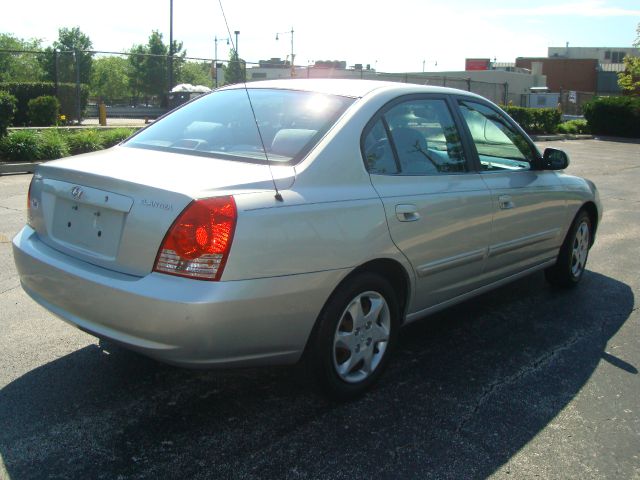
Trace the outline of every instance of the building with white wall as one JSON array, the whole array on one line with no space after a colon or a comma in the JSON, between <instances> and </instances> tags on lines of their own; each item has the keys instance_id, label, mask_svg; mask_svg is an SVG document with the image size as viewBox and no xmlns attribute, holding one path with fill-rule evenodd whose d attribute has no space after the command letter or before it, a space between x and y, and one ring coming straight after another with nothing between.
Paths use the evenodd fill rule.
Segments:
<instances>
[{"instance_id":1,"label":"building with white wall","mask_svg":"<svg viewBox=\"0 0 640 480\"><path fill-rule=\"evenodd\" d=\"M622 64L625 56L631 56L640 57L640 48L626 47L548 47L548 58L555 58L584 59L596 59L601 64Z\"/></svg>"},{"instance_id":2,"label":"building with white wall","mask_svg":"<svg viewBox=\"0 0 640 480\"><path fill-rule=\"evenodd\" d=\"M295 67L294 71L297 78L319 78L366 79L451 87L477 93L497 103L512 103L516 105L524 105L524 95L528 95L533 87L546 87L546 77L539 72L533 72L523 69L512 69L517 71L496 70L429 72L385 73L365 68L344 68L347 62L339 62L336 68L321 66ZM292 71L290 67L284 68L272 59L269 65L262 64L247 69L247 81L291 78Z\"/></svg>"}]
</instances>

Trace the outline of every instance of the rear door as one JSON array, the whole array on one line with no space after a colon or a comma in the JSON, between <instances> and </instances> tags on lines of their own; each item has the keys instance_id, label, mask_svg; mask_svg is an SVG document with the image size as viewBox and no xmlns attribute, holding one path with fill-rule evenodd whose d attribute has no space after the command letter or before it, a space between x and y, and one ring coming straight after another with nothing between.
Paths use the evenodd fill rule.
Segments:
<instances>
[{"instance_id":1,"label":"rear door","mask_svg":"<svg viewBox=\"0 0 640 480\"><path fill-rule=\"evenodd\" d=\"M404 97L389 104L372 119L363 135L362 147L365 161L373 185L383 202L389 228L393 241L410 261L416 273L416 295L409 314L432 307L478 286L489 241L492 212L492 199L486 184L472 166L451 113L452 106L445 96L420 95Z\"/></svg>"},{"instance_id":2,"label":"rear door","mask_svg":"<svg viewBox=\"0 0 640 480\"><path fill-rule=\"evenodd\" d=\"M493 225L486 266L487 281L492 281L524 270L554 258L561 243L566 211L563 190L556 172L537 169L539 154L527 137L501 112L490 105L480 101L460 98L458 102L460 112L469 131L480 165L482 178L490 189L492 197Z\"/></svg>"}]
</instances>

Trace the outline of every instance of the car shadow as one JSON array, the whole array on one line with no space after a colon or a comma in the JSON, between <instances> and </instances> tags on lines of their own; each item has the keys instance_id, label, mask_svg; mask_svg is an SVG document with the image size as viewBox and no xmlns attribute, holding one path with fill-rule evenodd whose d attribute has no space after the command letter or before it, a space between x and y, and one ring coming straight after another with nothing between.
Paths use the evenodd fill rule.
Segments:
<instances>
[{"instance_id":1,"label":"car shadow","mask_svg":"<svg viewBox=\"0 0 640 480\"><path fill-rule=\"evenodd\" d=\"M483 478L490 475L551 423L587 382L602 359L630 375L638 375L637 367L605 351L608 341L626 321L635 305L631 287L614 279L589 271L578 289L554 292L538 273L406 327L401 333L398 351L380 384L364 398L345 404L335 404L312 392L297 368L271 368L231 371L192 371L166 366L108 344L88 346L29 372L0 390L0 460L11 478L334 478L374 476L381 478Z\"/></svg>"}]
</instances>

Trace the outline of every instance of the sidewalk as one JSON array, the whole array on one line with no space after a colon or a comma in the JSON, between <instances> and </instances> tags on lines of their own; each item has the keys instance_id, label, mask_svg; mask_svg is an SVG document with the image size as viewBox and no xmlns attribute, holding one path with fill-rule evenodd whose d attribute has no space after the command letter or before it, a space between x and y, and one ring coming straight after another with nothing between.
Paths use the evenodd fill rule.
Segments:
<instances>
[{"instance_id":1,"label":"sidewalk","mask_svg":"<svg viewBox=\"0 0 640 480\"><path fill-rule=\"evenodd\" d=\"M107 118L107 127L140 127L145 126L145 119L117 118ZM82 121L81 126L99 126L99 118L87 118Z\"/></svg>"}]
</instances>

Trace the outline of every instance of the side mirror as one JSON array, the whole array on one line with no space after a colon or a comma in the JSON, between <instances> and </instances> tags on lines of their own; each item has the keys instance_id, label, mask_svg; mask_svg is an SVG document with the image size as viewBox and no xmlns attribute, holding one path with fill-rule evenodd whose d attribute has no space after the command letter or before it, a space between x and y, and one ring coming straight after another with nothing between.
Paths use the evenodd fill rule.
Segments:
<instances>
[{"instance_id":1,"label":"side mirror","mask_svg":"<svg viewBox=\"0 0 640 480\"><path fill-rule=\"evenodd\" d=\"M546 148L543 155L542 164L542 169L547 170L563 170L567 168L570 163L568 155L563 151L558 149L552 148Z\"/></svg>"}]
</instances>

